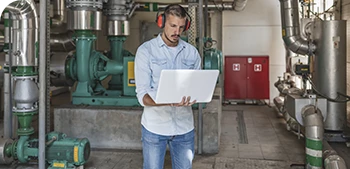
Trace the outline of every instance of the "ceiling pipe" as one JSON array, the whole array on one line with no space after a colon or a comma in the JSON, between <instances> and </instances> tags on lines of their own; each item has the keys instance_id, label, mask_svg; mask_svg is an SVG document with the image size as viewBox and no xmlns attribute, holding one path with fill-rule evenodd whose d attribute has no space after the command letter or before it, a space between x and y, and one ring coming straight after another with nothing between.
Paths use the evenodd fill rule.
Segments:
<instances>
[{"instance_id":1,"label":"ceiling pipe","mask_svg":"<svg viewBox=\"0 0 350 169\"><path fill-rule=\"evenodd\" d=\"M298 0L279 0L280 2L281 12L282 34L285 44L289 49L295 53L304 55L307 54L314 52L316 50L316 46L312 43L303 39L302 38L300 33L299 22L298 4Z\"/></svg>"},{"instance_id":2,"label":"ceiling pipe","mask_svg":"<svg viewBox=\"0 0 350 169\"><path fill-rule=\"evenodd\" d=\"M207 6L208 10L220 10L218 11L231 10L238 11L243 10L246 5L247 0L236 0L241 2L233 3L235 2L208 2ZM173 4L178 4L187 9L189 7L188 3L162 3L144 2L137 2L137 3L139 7L135 10L138 11L154 11L163 10L167 7L166 6ZM204 7L205 7L204 3L203 6Z\"/></svg>"}]
</instances>

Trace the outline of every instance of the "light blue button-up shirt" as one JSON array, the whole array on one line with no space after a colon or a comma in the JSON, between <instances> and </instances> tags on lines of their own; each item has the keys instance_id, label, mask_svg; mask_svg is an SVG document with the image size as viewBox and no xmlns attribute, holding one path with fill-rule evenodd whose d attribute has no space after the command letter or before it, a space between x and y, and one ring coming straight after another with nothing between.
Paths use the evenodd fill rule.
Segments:
<instances>
[{"instance_id":1,"label":"light blue button-up shirt","mask_svg":"<svg viewBox=\"0 0 350 169\"><path fill-rule=\"evenodd\" d=\"M157 37L142 44L137 50L135 60L135 78L137 98L139 102L144 108L141 120L141 124L148 130L156 134L170 136L179 135L184 134L194 129L192 108L189 106L180 107L162 106L145 106L143 103L143 98L145 94L149 94L152 99L155 100L157 90L160 76L161 70L166 69L200 69L201 60L198 52L195 47L180 39L176 49L173 49L165 44L161 37L161 33Z\"/></svg>"}]
</instances>

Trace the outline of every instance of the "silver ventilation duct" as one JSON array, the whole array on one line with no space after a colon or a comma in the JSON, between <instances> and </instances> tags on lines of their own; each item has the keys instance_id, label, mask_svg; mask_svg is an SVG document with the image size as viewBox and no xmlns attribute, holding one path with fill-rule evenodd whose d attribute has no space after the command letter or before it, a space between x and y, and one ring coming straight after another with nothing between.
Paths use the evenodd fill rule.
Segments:
<instances>
[{"instance_id":1,"label":"silver ventilation duct","mask_svg":"<svg viewBox=\"0 0 350 169\"><path fill-rule=\"evenodd\" d=\"M38 40L38 18L37 13L35 7L35 2L32 0L23 0L19 1L16 1L9 4L6 9L10 11L12 15L11 16L13 27L12 26L13 34L13 55L16 57L12 57L13 61L13 66L35 66L36 50L35 52L36 47L35 46Z\"/></svg>"},{"instance_id":2,"label":"silver ventilation duct","mask_svg":"<svg viewBox=\"0 0 350 169\"><path fill-rule=\"evenodd\" d=\"M314 51L316 50L316 46L312 43L310 43L302 38L300 33L299 22L298 4L298 0L280 0L281 13L282 31L283 41L284 39L285 44L289 49L295 53L304 55Z\"/></svg>"}]
</instances>

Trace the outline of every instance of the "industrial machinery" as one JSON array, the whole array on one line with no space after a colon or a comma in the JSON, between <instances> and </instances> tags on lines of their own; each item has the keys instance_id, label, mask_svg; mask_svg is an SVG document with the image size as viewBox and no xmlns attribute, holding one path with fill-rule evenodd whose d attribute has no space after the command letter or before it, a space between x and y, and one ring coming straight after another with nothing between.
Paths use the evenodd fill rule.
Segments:
<instances>
[{"instance_id":1,"label":"industrial machinery","mask_svg":"<svg viewBox=\"0 0 350 169\"><path fill-rule=\"evenodd\" d=\"M346 21L340 20L323 20L319 17L311 18L303 18L299 27L299 0L280 0L282 25L282 35L286 48L286 70L284 78L277 81L275 86L281 94L274 99L277 110L282 113L287 123L287 129L298 133L299 136L303 134L305 138L306 168L320 168L324 167L341 169L346 168L344 160L335 152L332 158L326 154L329 150L328 141L343 142L348 142L350 139L344 131L347 129L346 120L346 103L349 97L345 95L346 91ZM297 54L303 55L306 60L293 63L289 60Z\"/></svg>"},{"instance_id":2,"label":"industrial machinery","mask_svg":"<svg viewBox=\"0 0 350 169\"><path fill-rule=\"evenodd\" d=\"M5 133L5 138L0 139L0 144L1 148L0 155L0 164L7 164L12 163L15 159L22 163L26 163L39 157L38 139L33 138L34 130L32 123L33 116L38 115L38 102L39 98L38 77L38 23L38 19L37 12L35 8L35 2L32 0L24 0L22 1L15 1L9 4L4 12L5 38L4 50L6 58L4 66L4 90L6 95L4 98L8 103L10 98L13 100L12 114L17 117L19 126L17 132L19 139L14 140L7 138L9 134ZM49 168L64 168L71 169L84 164L88 160L90 153L90 144L88 139L84 138L79 139L75 138L67 138L65 134L57 132L51 132L46 135L46 161L49 165ZM5 109L4 123L8 123L12 120L9 117L10 110ZM6 97L11 94L10 85L13 93L11 98ZM4 125L6 129L4 129L6 133L8 125ZM9 28L11 25L11 33Z\"/></svg>"},{"instance_id":3,"label":"industrial machinery","mask_svg":"<svg viewBox=\"0 0 350 169\"><path fill-rule=\"evenodd\" d=\"M123 44L130 32L129 19L137 6L132 0L121 1L117 0L53 0L53 16L50 23L53 30L50 40L51 48L50 80L52 86L69 86L73 88L72 99L72 105L119 106L130 107L139 106L135 93L134 64L134 55L123 49ZM6 113L4 119L11 119L10 113L17 117L19 126L17 131L18 139L0 139L0 164L7 164L17 161L21 163L27 163L39 157L38 139L34 138L35 129L31 126L33 117L38 115L39 83L38 55L39 57L38 18L34 0L18 0L9 5L3 15L5 28L3 46L6 57L4 68L4 88L6 107L10 107L12 99L13 105L12 110L4 109ZM86 138L69 138L63 133L54 131L46 134L46 161L50 169L59 168L65 168L70 169L85 164L90 154L90 141ZM215 41L210 38L204 38L204 45L203 69L219 69L222 73L222 52L211 47ZM102 30L102 14L106 15L106 33L110 46L110 52L100 52L93 49L97 38L96 31ZM5 124L5 132L9 131L6 126L11 125ZM11 120L5 120L9 124ZM107 85L102 83L108 81Z\"/></svg>"}]
</instances>

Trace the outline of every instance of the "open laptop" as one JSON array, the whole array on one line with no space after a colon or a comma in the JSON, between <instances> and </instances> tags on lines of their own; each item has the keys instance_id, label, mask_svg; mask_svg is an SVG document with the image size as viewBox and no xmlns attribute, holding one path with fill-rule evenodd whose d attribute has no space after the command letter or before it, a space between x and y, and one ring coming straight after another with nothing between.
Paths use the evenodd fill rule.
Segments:
<instances>
[{"instance_id":1,"label":"open laptop","mask_svg":"<svg viewBox=\"0 0 350 169\"><path fill-rule=\"evenodd\" d=\"M219 70L196 70L178 69L176 70L162 70L160 77L157 93L155 101L158 104L176 103L180 103L184 95L185 96L191 96L191 103L194 99L198 103L207 103L211 101L219 74Z\"/></svg>"}]
</instances>

